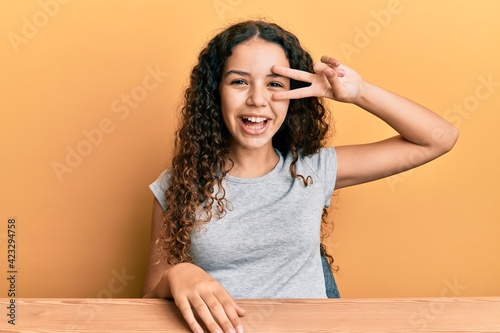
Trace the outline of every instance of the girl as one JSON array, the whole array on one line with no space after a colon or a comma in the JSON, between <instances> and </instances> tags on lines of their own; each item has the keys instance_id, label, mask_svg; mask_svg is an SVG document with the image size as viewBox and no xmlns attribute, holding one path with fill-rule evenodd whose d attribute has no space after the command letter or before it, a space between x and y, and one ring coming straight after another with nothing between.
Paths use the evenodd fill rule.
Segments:
<instances>
[{"instance_id":1,"label":"girl","mask_svg":"<svg viewBox=\"0 0 500 333\"><path fill-rule=\"evenodd\" d=\"M457 140L458 132L452 125L424 107L362 80L356 72L328 56L323 56L320 62L314 64L295 36L275 24L258 21L247 21L231 26L213 38L200 54L186 90L181 126L177 133L176 146L171 168L165 171L151 187L156 197L154 201L150 261L144 285L144 297L173 298L193 332L203 332L195 312L211 332L243 332L240 318L245 312L233 298L303 298L326 297L321 260L320 228L334 190L386 177L423 164L449 151ZM354 104L378 117L394 128L400 134L384 141L361 145L337 147L324 147L328 126L329 116L320 98Z\"/></svg>"}]
</instances>

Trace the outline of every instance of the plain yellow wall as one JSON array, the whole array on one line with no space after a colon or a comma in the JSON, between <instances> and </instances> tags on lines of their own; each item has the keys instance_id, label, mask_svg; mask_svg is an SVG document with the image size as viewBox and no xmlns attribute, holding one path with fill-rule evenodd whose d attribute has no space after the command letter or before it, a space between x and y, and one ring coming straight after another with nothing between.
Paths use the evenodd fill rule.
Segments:
<instances>
[{"instance_id":1,"label":"plain yellow wall","mask_svg":"<svg viewBox=\"0 0 500 333\"><path fill-rule=\"evenodd\" d=\"M294 32L316 60L323 54L333 55L362 74L365 79L417 101L453 122L462 134L453 151L434 162L395 177L341 190L333 200L335 229L328 243L340 268L336 277L343 297L478 296L500 294L500 205L499 144L500 104L500 2L488 0L464 1L399 0L341 1L283 1L217 0L211 1L27 0L0 2L0 50L1 54L0 113L0 262L3 275L7 264L7 219L17 219L17 297L139 297L149 245L150 218L153 197L147 187L167 165L171 156L177 109L187 77L201 47L225 25L247 18L267 18ZM379 120L350 105L332 104L336 132L331 144L363 143L395 134ZM8 287L6 280L0 278L2 290Z\"/></svg>"}]
</instances>

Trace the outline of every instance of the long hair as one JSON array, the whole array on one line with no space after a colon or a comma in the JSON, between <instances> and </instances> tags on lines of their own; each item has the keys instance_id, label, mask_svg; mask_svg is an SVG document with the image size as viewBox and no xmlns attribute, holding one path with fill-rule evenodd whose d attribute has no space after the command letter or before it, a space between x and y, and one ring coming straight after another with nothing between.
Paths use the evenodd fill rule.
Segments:
<instances>
[{"instance_id":1,"label":"long hair","mask_svg":"<svg viewBox=\"0 0 500 333\"><path fill-rule=\"evenodd\" d=\"M229 158L230 135L224 124L221 113L219 87L225 62L238 44L254 38L277 44L283 48L291 68L313 73L313 62L309 53L304 50L296 36L275 24L262 21L245 21L233 25L216 35L199 54L198 61L191 73L189 86L185 89L180 126L176 134L175 148L166 195L166 203L167 209L164 215L162 233L158 243L158 248L169 263L190 262L189 247L191 243L190 233L196 225L209 221L214 213L221 217L225 214L227 204L222 181L232 166L232 162ZM297 174L295 168L299 155L308 156L318 151L324 144L329 129L327 111L318 97L290 100L287 115L282 126L273 138L272 145L284 155L291 153L293 160L290 166L290 174L295 178L300 178L307 187L310 178ZM291 79L291 89L303 87L309 84ZM333 263L333 259L325 253L325 246L321 243L321 250ZM326 209L321 220L326 223Z\"/></svg>"}]
</instances>

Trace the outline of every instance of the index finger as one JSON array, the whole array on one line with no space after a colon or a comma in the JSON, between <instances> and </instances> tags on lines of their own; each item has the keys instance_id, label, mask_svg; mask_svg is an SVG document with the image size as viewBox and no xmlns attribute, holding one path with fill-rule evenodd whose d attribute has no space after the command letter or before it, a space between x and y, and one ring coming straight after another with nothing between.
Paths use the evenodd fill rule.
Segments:
<instances>
[{"instance_id":1,"label":"index finger","mask_svg":"<svg viewBox=\"0 0 500 333\"><path fill-rule=\"evenodd\" d=\"M310 87L298 88L296 89L279 92L274 93L273 95L273 99L275 100L300 99L315 96L314 91L312 86L308 86Z\"/></svg>"},{"instance_id":2,"label":"index finger","mask_svg":"<svg viewBox=\"0 0 500 333\"><path fill-rule=\"evenodd\" d=\"M293 79L298 81L307 82L311 83L313 78L313 74L308 72L303 71L290 68L278 65L274 65L271 69L272 72L279 75Z\"/></svg>"}]
</instances>

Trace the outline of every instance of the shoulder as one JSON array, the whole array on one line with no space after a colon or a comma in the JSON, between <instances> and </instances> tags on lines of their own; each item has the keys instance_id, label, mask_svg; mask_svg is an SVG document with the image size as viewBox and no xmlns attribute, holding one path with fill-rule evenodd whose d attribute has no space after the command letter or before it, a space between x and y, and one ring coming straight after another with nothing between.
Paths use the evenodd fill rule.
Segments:
<instances>
[{"instance_id":1,"label":"shoulder","mask_svg":"<svg viewBox=\"0 0 500 333\"><path fill-rule=\"evenodd\" d=\"M323 147L313 154L305 155L300 151L299 153L299 157L296 164L296 170L298 174L315 176L322 181L329 181L336 178L337 166L337 157L335 148L331 147ZM286 158L286 164L288 167L293 160L292 153L288 152Z\"/></svg>"},{"instance_id":2,"label":"shoulder","mask_svg":"<svg viewBox=\"0 0 500 333\"><path fill-rule=\"evenodd\" d=\"M336 156L335 148L330 146L328 147L323 147L321 148L315 153L305 156L301 153L300 155L303 159L311 161L311 160L326 159L334 159Z\"/></svg>"},{"instance_id":3,"label":"shoulder","mask_svg":"<svg viewBox=\"0 0 500 333\"><path fill-rule=\"evenodd\" d=\"M306 178L310 176L314 179L314 183L318 182L324 191L325 199L325 206L329 207L329 201L335 188L337 173L337 158L335 149L332 147L324 147L312 154L305 156L301 153L299 153L299 158L296 165L296 172ZM290 153L287 159L294 160Z\"/></svg>"},{"instance_id":4,"label":"shoulder","mask_svg":"<svg viewBox=\"0 0 500 333\"><path fill-rule=\"evenodd\" d=\"M165 201L165 192L167 189L169 185L168 185L171 174L169 169L165 169L165 170L161 172L157 179L152 183L149 186L151 190L162 206L163 209L166 210Z\"/></svg>"},{"instance_id":5,"label":"shoulder","mask_svg":"<svg viewBox=\"0 0 500 333\"><path fill-rule=\"evenodd\" d=\"M312 171L316 173L326 170L331 171L332 167L336 167L337 161L336 152L333 147L323 147L316 152L312 154L304 156L302 152L299 152L299 158L297 162L297 167L301 166L309 168Z\"/></svg>"}]
</instances>

